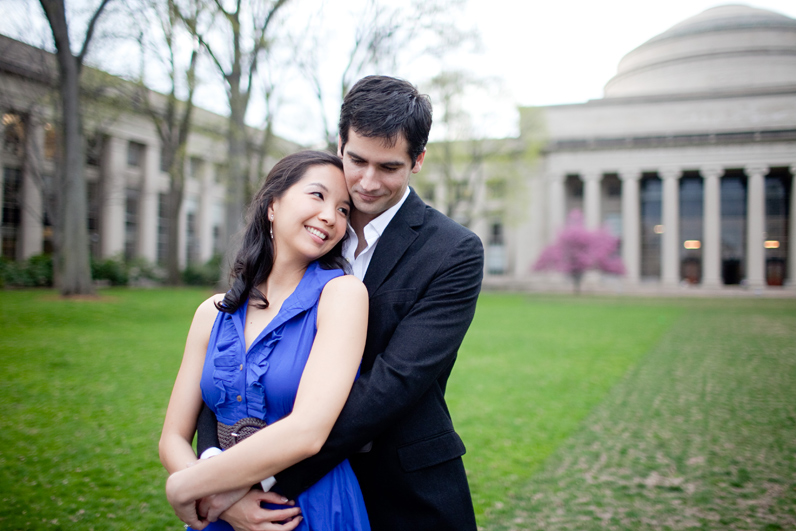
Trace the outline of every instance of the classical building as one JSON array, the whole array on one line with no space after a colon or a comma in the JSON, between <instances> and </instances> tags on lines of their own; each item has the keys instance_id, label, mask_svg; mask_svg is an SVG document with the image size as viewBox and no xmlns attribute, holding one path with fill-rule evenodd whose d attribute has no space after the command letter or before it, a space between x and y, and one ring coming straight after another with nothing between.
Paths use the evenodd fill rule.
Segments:
<instances>
[{"instance_id":1,"label":"classical building","mask_svg":"<svg viewBox=\"0 0 796 531\"><path fill-rule=\"evenodd\" d=\"M96 258L123 257L127 259L142 258L152 263L163 263L167 253L169 217L166 196L169 187L169 176L162 164L161 143L152 119L123 95L135 93L130 83L90 68L84 68L84 123L87 141L88 218L92 255ZM2 206L2 258L17 260L52 251L52 210L58 146L55 123L59 119L55 86L56 65L52 54L0 35L0 114L2 118L0 156L0 202ZM227 118L196 107L187 149L184 196L178 220L180 265L205 263L214 253L221 253L225 250L224 223ZM276 137L272 148L276 158L300 147ZM166 100L160 94L150 93L156 104ZM273 164L275 157L267 157L264 165ZM251 131L255 137L261 132Z\"/></svg>"},{"instance_id":2,"label":"classical building","mask_svg":"<svg viewBox=\"0 0 796 531\"><path fill-rule=\"evenodd\" d=\"M774 12L740 5L726 5L706 10L657 35L623 57L616 74L605 86L603 98L579 104L520 109L522 137L504 142L524 145L523 136L544 134L544 146L535 164L523 167L525 187L514 194L522 194L526 216L504 216L500 208L487 209L480 223L472 225L487 245L488 282L542 287L557 278L532 272L532 264L562 227L570 209L582 209L588 227L606 226L621 239L621 255L627 270L624 286L677 286L686 284L706 287L742 284L751 287L796 285L796 196L793 192L796 175L796 20ZM499 177L508 164L498 162L496 167L485 167L484 183ZM610 280L592 277L590 281L605 284Z\"/></svg>"}]
</instances>

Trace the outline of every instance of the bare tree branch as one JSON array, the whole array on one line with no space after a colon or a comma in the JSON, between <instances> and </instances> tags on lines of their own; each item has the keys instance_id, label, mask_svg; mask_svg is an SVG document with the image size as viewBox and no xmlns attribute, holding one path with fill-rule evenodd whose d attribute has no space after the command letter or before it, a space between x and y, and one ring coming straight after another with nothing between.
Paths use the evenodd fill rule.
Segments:
<instances>
[{"instance_id":1,"label":"bare tree branch","mask_svg":"<svg viewBox=\"0 0 796 531\"><path fill-rule=\"evenodd\" d=\"M84 58L88 50L88 48L93 36L97 21L105 8L111 0L102 0L101 4L94 13L88 25L84 42L81 51L77 57L78 65L82 66Z\"/></svg>"}]
</instances>

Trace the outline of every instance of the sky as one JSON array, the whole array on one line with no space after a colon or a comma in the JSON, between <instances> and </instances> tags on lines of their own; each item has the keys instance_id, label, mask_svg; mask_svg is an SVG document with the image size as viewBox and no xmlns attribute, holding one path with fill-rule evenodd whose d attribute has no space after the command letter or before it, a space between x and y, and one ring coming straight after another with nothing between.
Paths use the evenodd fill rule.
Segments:
<instances>
[{"instance_id":1,"label":"sky","mask_svg":"<svg viewBox=\"0 0 796 531\"><path fill-rule=\"evenodd\" d=\"M570 0L525 2L518 0L469 0L461 19L464 26L477 28L481 38L480 53L462 53L446 59L446 66L469 69L475 75L494 80L488 92L472 95L469 106L482 136L503 137L517 135L518 107L578 103L602 97L604 86L614 74L621 58L639 45L676 24L711 7L728 3L714 0L671 0L652 2L641 0ZM281 100L282 104L275 129L277 134L306 145L317 144L323 139L319 107L306 83L293 77ZM330 49L351 36L344 34L350 26L349 0L297 0L293 17L309 17L323 2L326 30L323 37ZM32 0L21 0L27 7L22 8L17 0L0 0L0 32L12 35L15 30L8 24L23 10L35 16L37 8ZM398 74L421 86L439 65L419 60L405 64ZM745 5L771 10L796 18L796 0L755 0ZM223 88L203 91L198 104L216 112L225 113ZM325 113L332 124L336 121L339 102L329 100ZM258 122L255 118L249 120L254 126ZM251 115L257 116L256 105Z\"/></svg>"},{"instance_id":2,"label":"sky","mask_svg":"<svg viewBox=\"0 0 796 531\"><path fill-rule=\"evenodd\" d=\"M485 52L472 58L471 69L489 75L498 75L503 78L507 94L501 103L499 128L511 134L515 133L518 116L502 106L508 103L533 106L578 103L602 97L604 86L616 72L617 65L623 56L651 38L676 24L709 8L730 3L713 0L670 0L653 2L642 0L608 0L598 1L568 0L553 2L519 2L515 0L469 0L468 18L478 21ZM771 10L796 18L796 0L756 0L745 5Z\"/></svg>"}]
</instances>

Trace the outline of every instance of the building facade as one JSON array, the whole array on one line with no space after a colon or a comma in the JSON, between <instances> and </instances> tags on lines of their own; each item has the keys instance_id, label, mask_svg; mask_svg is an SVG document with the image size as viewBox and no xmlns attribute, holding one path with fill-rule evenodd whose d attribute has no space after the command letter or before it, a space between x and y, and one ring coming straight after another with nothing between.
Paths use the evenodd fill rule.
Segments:
<instances>
[{"instance_id":1,"label":"building facade","mask_svg":"<svg viewBox=\"0 0 796 531\"><path fill-rule=\"evenodd\" d=\"M579 104L520 109L521 132L544 137L538 158L521 169L525 186L512 191L522 196L525 216L503 215L500 208L487 209L480 223L472 225L486 243L487 261L500 267L487 268L487 283L535 287L566 281L555 275L536 273L531 269L542 249L552 242L572 209L582 209L587 227L607 226L621 241L621 254L627 271L621 286L700 286L705 288L738 285L753 287L796 285L796 196L793 192L796 178L796 20L780 14L741 5L718 6L686 20L631 51L620 61L617 73L606 85L603 98ZM485 165L483 183L507 171L505 162L491 168ZM618 281L594 275L588 279L593 285L616 286ZM504 142L528 146L521 138Z\"/></svg>"},{"instance_id":2,"label":"building facade","mask_svg":"<svg viewBox=\"0 0 796 531\"><path fill-rule=\"evenodd\" d=\"M88 189L88 220L92 257L101 258L144 259L152 264L165 263L170 219L167 199L169 176L161 155L161 142L152 120L146 113L120 101L119 95L134 94L132 84L86 67L83 76L89 86L85 91L92 95L99 86L99 98L84 97L84 127L87 141L86 174ZM2 119L2 145L0 149L2 220L2 258L21 260L53 250L53 215L56 198L55 177L57 173L57 93L53 74L58 71L52 54L0 35L0 115ZM178 247L181 266L204 263L214 255L225 251L224 213L226 194L227 118L195 107L192 127L187 146L184 193L178 220ZM274 157L265 157L265 165L273 164L281 154L297 150L300 146L275 138L273 145ZM149 93L155 105L165 104L165 96ZM255 138L261 132L251 131ZM102 97L114 93L114 98Z\"/></svg>"}]
</instances>

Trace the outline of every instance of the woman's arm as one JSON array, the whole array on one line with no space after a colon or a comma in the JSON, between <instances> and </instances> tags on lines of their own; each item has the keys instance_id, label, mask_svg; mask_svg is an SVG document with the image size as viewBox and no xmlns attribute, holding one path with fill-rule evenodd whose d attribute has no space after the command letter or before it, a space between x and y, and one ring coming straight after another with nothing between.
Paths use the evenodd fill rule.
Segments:
<instances>
[{"instance_id":1,"label":"woman's arm","mask_svg":"<svg viewBox=\"0 0 796 531\"><path fill-rule=\"evenodd\" d=\"M224 296L216 295L202 303L196 311L188 334L182 362L171 394L159 443L159 453L161 461L167 471L171 474L194 464L197 460L191 445L195 430L196 421L202 401L200 386L200 381L207 348L212 327L218 311L213 304Z\"/></svg>"},{"instance_id":2,"label":"woman's arm","mask_svg":"<svg viewBox=\"0 0 796 531\"><path fill-rule=\"evenodd\" d=\"M183 509L188 513L194 510L194 501L211 494L248 486L318 452L325 441L348 396L359 366L365 343L368 313L368 296L365 286L353 276L343 276L332 280L325 287L320 298L317 321L317 334L301 378L292 414L272 424L218 456L172 474L168 480L166 488L169 501L178 513ZM191 421L197 417L198 404Z\"/></svg>"}]
</instances>

